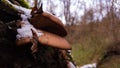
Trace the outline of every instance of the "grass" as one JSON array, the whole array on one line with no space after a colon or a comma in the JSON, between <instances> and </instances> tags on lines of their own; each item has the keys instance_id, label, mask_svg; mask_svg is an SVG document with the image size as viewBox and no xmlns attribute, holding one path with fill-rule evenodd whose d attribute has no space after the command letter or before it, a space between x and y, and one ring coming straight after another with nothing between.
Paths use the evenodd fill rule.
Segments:
<instances>
[{"instance_id":1,"label":"grass","mask_svg":"<svg viewBox=\"0 0 120 68\"><path fill-rule=\"evenodd\" d=\"M98 40L98 38L95 40L87 40L85 44L85 41L84 43L80 43L72 44L72 49L73 47L72 52L72 54L73 58L77 65L78 66L83 66L83 65L97 62L102 61L100 60L104 58L103 57L106 53L105 54L106 50L107 46L108 48L107 41L106 43L104 39L100 39L100 37ZM102 68L107 68L105 67L110 68L120 68L120 63L119 65L120 61L120 58L119 60L120 56L118 55L116 55L109 58L108 56L108 59L103 62L103 64L99 67Z\"/></svg>"},{"instance_id":2,"label":"grass","mask_svg":"<svg viewBox=\"0 0 120 68\"><path fill-rule=\"evenodd\" d=\"M115 55L107 57L107 59L105 59L99 67L100 68L108 68L106 67L113 68L120 68L120 58L119 60L120 56L120 55Z\"/></svg>"},{"instance_id":3,"label":"grass","mask_svg":"<svg viewBox=\"0 0 120 68\"><path fill-rule=\"evenodd\" d=\"M97 62L102 59L105 54L106 49L108 46L108 44L112 43L116 40L120 40L119 38L120 36L119 27L117 27L114 29L119 31L115 32L110 30L112 29L109 29L109 25L111 24L104 22L106 23L102 22L104 23L98 23L86 24L75 26L70 26L66 27L68 31L68 36L66 37L69 42L71 43L72 47L72 55L74 60L78 66L83 66L81 65L92 63ZM119 25L119 23L116 24Z\"/></svg>"},{"instance_id":4,"label":"grass","mask_svg":"<svg viewBox=\"0 0 120 68\"><path fill-rule=\"evenodd\" d=\"M101 40L102 41L98 40L90 40L86 41L86 43L80 43L72 44L72 52L73 58L77 65L80 66L86 64L93 63L98 61L102 55L105 49L104 42Z\"/></svg>"}]
</instances>

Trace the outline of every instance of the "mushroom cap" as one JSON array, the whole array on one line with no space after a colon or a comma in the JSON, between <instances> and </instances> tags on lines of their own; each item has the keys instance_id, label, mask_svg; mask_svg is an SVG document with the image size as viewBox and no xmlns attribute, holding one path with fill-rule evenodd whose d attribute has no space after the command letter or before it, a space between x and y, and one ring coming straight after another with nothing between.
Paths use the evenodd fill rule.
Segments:
<instances>
[{"instance_id":1,"label":"mushroom cap","mask_svg":"<svg viewBox=\"0 0 120 68\"><path fill-rule=\"evenodd\" d=\"M36 14L29 20L30 22L35 28L49 32L60 36L63 37L67 35L67 32L65 28L63 23L62 23L60 19L49 13L45 12L41 13L43 14Z\"/></svg>"},{"instance_id":2,"label":"mushroom cap","mask_svg":"<svg viewBox=\"0 0 120 68\"><path fill-rule=\"evenodd\" d=\"M71 47L68 41L62 37L59 36L55 34L44 31L42 31L43 33L43 35L38 38L39 42L42 44L47 45L58 48L65 49L71 49Z\"/></svg>"},{"instance_id":3,"label":"mushroom cap","mask_svg":"<svg viewBox=\"0 0 120 68\"><path fill-rule=\"evenodd\" d=\"M42 31L43 33L43 35L39 36L37 42L38 40L40 44L49 46L58 48L63 49L71 49L71 47L67 40L62 37L55 34L44 31ZM30 38L26 37L27 38L22 38L18 40L16 40L16 43L19 47L20 46L31 43L31 42ZM40 31L42 30L37 30Z\"/></svg>"}]
</instances>

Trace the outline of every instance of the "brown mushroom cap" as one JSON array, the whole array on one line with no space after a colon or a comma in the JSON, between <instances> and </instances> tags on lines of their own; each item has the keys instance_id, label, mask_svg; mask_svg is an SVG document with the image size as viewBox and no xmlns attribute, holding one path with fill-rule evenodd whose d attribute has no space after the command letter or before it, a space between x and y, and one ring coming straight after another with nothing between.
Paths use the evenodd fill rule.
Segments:
<instances>
[{"instance_id":1,"label":"brown mushroom cap","mask_svg":"<svg viewBox=\"0 0 120 68\"><path fill-rule=\"evenodd\" d=\"M30 22L35 28L49 32L63 37L67 35L67 33L63 24L60 19L59 19L53 15L49 13L45 12L41 13L43 14L35 14L30 20Z\"/></svg>"},{"instance_id":2,"label":"brown mushroom cap","mask_svg":"<svg viewBox=\"0 0 120 68\"><path fill-rule=\"evenodd\" d=\"M41 43L41 44L49 46L58 48L63 49L71 49L71 47L67 40L66 40L62 37L59 36L55 34L44 31L42 31L43 33L43 35L39 37L38 38L39 43ZM31 42L31 39L27 37L26 38L22 38L18 40L16 40L16 44L19 46L22 46L23 45ZM39 30L38 29L38 31L39 31ZM40 29L40 31L41 31L41 30Z\"/></svg>"},{"instance_id":3,"label":"brown mushroom cap","mask_svg":"<svg viewBox=\"0 0 120 68\"><path fill-rule=\"evenodd\" d=\"M55 34L50 33L45 31L43 31L43 35L38 38L39 42L42 44L47 45L58 48L65 49L71 49L71 47L67 40Z\"/></svg>"}]
</instances>

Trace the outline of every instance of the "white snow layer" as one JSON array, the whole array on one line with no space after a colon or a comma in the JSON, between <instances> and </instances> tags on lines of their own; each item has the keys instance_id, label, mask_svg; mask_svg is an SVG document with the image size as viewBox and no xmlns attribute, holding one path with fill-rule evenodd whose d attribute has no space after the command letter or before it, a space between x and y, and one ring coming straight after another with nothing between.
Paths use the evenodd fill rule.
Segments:
<instances>
[{"instance_id":1,"label":"white snow layer","mask_svg":"<svg viewBox=\"0 0 120 68\"><path fill-rule=\"evenodd\" d=\"M31 9L29 9L16 5L12 4L10 1L6 0L9 4L10 4L16 9L19 11L22 19L21 24L22 22L21 28L18 28L17 30L18 34L16 36L17 39L19 39L23 37L28 37L32 38L33 37L31 29L35 31L38 37L44 34L41 32L43 31L39 32L41 31L38 32L36 28L33 27L33 24L32 26L28 20L28 18L31 18Z\"/></svg>"},{"instance_id":2,"label":"white snow layer","mask_svg":"<svg viewBox=\"0 0 120 68\"><path fill-rule=\"evenodd\" d=\"M69 68L76 68L76 67L72 62L68 62L68 64Z\"/></svg>"},{"instance_id":3,"label":"white snow layer","mask_svg":"<svg viewBox=\"0 0 120 68\"><path fill-rule=\"evenodd\" d=\"M31 15L30 12L31 14L31 9L28 9L17 5L13 4L8 0L5 0L10 4L21 13L27 16L28 19L29 17L30 19Z\"/></svg>"},{"instance_id":4,"label":"white snow layer","mask_svg":"<svg viewBox=\"0 0 120 68\"><path fill-rule=\"evenodd\" d=\"M26 15L22 14L21 13L22 22L21 20L22 24L21 28L18 28L17 30L18 34L16 35L17 39L19 39L23 37L28 37L32 38L33 37L31 29L35 31L38 37L42 35L43 35L43 33L39 31L39 33L36 28L32 27L34 26L30 24Z\"/></svg>"},{"instance_id":5,"label":"white snow layer","mask_svg":"<svg viewBox=\"0 0 120 68\"><path fill-rule=\"evenodd\" d=\"M95 63L91 63L93 64L87 64L80 67L77 68L96 68L97 64Z\"/></svg>"}]
</instances>

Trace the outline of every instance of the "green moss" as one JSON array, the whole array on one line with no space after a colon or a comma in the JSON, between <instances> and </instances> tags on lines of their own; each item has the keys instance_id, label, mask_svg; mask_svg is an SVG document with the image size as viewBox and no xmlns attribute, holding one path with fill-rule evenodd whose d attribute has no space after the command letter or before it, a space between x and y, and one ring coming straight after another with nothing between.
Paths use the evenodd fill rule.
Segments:
<instances>
[{"instance_id":1,"label":"green moss","mask_svg":"<svg viewBox=\"0 0 120 68\"><path fill-rule=\"evenodd\" d=\"M29 3L24 0L17 0L17 1L21 6L26 8L30 8L29 4L27 4Z\"/></svg>"},{"instance_id":2,"label":"green moss","mask_svg":"<svg viewBox=\"0 0 120 68\"><path fill-rule=\"evenodd\" d=\"M5 0L1 0L0 3L0 9L14 15L17 15L18 11L10 4ZM26 1L24 0L17 0L20 4L22 6L26 8L30 8L30 7Z\"/></svg>"},{"instance_id":3,"label":"green moss","mask_svg":"<svg viewBox=\"0 0 120 68\"><path fill-rule=\"evenodd\" d=\"M14 14L18 13L18 11L11 5L5 0L1 0L0 3L0 9L9 13Z\"/></svg>"}]
</instances>

